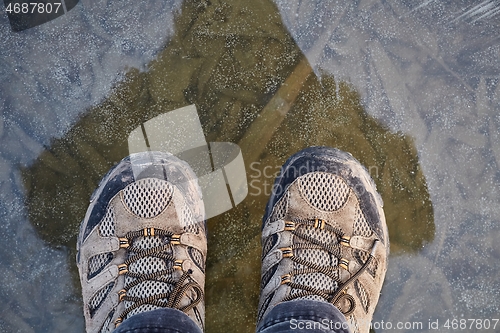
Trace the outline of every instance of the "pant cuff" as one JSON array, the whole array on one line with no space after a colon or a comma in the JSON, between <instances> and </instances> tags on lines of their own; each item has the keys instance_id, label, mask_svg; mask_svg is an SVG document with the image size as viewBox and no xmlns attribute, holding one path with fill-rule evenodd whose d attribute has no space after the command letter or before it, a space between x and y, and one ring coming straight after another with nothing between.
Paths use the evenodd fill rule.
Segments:
<instances>
[{"instance_id":1,"label":"pant cuff","mask_svg":"<svg viewBox=\"0 0 500 333\"><path fill-rule=\"evenodd\" d=\"M283 333L287 332L322 333L352 333L345 317L336 307L329 303L311 300L294 300L277 304L263 319L259 324L257 328L257 333Z\"/></svg>"}]
</instances>

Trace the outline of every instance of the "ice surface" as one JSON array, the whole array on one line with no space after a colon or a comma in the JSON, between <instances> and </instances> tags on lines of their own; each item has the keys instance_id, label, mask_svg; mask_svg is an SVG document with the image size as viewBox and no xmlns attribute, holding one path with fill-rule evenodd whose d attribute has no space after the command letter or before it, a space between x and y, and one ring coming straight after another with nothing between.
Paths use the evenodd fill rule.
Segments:
<instances>
[{"instance_id":1,"label":"ice surface","mask_svg":"<svg viewBox=\"0 0 500 333\"><path fill-rule=\"evenodd\" d=\"M416 320L464 318L485 318L497 315L499 307L500 267L499 263L500 245L494 241L500 230L499 152L500 143L498 139L500 102L498 42L498 1L486 1L476 4L466 2L432 1L390 3L378 1L363 1L350 5L339 2L311 1L276 1L285 22L293 37L306 55L322 32L324 16L334 16L338 22L323 45L321 57L309 58L317 73L325 71L350 82L361 94L363 104L370 114L381 120L393 130L409 133L414 137L435 210L436 238L417 255L397 256L390 261L388 278L376 317L377 320Z\"/></svg>"},{"instance_id":2,"label":"ice surface","mask_svg":"<svg viewBox=\"0 0 500 333\"><path fill-rule=\"evenodd\" d=\"M64 134L81 114L107 96L112 88L130 68L146 69L146 65L165 44L173 33L173 19L179 8L180 1L82 1L71 11L55 20L22 32L12 32L4 11L0 16L0 128L0 290L0 332L83 332L83 321L80 299L74 288L75 280L68 268L69 249L51 247L41 240L28 220L24 202L24 187L21 180L19 167L29 165L51 140Z\"/></svg>"},{"instance_id":3,"label":"ice surface","mask_svg":"<svg viewBox=\"0 0 500 333\"><path fill-rule=\"evenodd\" d=\"M265 127L276 133L266 133L267 147L251 147L258 163L248 170L252 185L248 199L238 208L209 223L211 247L208 268L211 274L207 307L214 333L228 327L250 332L256 316L248 306L257 302L258 287L260 220L275 171L291 153L310 144L337 144L379 165L389 161L385 169L379 168L394 199L400 192L408 203L415 190L394 187L398 173L411 184L411 174L419 174L418 186L427 186L434 206L434 218L425 231L405 227L401 234L394 234L396 253L389 261L389 272L375 320L423 321L451 318L486 318L499 314L500 211L499 207L500 109L498 24L499 2L431 1L393 3L363 0L355 3L277 0L281 18L270 1L201 2L178 23L183 30L165 51L161 49L176 32L172 20L182 1L85 1L58 19L21 33L11 33L6 16L0 16L0 203L0 309L0 331L42 332L53 331L83 332L83 320L69 248L89 195L99 178L126 151L123 138L140 123L162 112L196 102L208 141L242 141L262 109L282 98L293 106L286 117ZM55 216L50 226L31 225L25 203L31 185L21 178L20 168L29 173L54 176L41 179L54 193L60 205L42 207L40 219ZM280 88L301 58L302 51L313 66L315 75L301 77L300 87ZM42 160L40 173L29 169L36 158ZM397 237L418 244L420 248L405 247ZM282 19L292 36L291 40L281 25ZM414 138L417 151L413 151L410 136ZM50 247L41 237L52 240ZM123 79L117 90L111 88Z\"/></svg>"}]
</instances>

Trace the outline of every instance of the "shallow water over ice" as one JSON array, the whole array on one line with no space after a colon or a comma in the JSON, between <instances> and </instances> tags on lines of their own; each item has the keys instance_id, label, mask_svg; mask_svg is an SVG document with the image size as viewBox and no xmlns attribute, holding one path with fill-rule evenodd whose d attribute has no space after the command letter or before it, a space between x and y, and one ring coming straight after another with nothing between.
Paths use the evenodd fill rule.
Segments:
<instances>
[{"instance_id":1,"label":"shallow water over ice","mask_svg":"<svg viewBox=\"0 0 500 333\"><path fill-rule=\"evenodd\" d=\"M231 1L224 2L156 1L140 2L84 1L58 19L20 33L10 32L6 16L0 16L0 38L5 41L0 52L0 231L0 332L84 331L74 252L75 237L92 191L109 168L127 154L127 136L142 123L169 110L195 103L208 142L227 141L241 145L250 188L246 200L233 210L209 220L209 255L207 265L207 332L254 331L259 289L260 253L260 222L275 174L287 157L308 145L328 145L347 150L367 166L384 199L392 246L388 274L374 321L422 322L425 333L429 321L452 319L494 318L499 312L499 220L500 101L498 43L498 3L490 0L481 3L428 1L395 5L368 0L346 5L322 1Z\"/></svg>"}]
</instances>

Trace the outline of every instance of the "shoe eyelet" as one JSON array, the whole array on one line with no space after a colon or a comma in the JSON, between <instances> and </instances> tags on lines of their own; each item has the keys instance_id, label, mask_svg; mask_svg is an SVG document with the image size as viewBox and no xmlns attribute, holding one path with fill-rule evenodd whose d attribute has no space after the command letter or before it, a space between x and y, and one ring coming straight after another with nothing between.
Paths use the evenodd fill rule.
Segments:
<instances>
[{"instance_id":1,"label":"shoe eyelet","mask_svg":"<svg viewBox=\"0 0 500 333\"><path fill-rule=\"evenodd\" d=\"M123 319L119 317L115 320L114 325L115 323L115 328L117 328L123 321Z\"/></svg>"},{"instance_id":2,"label":"shoe eyelet","mask_svg":"<svg viewBox=\"0 0 500 333\"><path fill-rule=\"evenodd\" d=\"M340 261L339 266L345 270L348 270L349 262L350 261L345 258L341 258Z\"/></svg>"},{"instance_id":3,"label":"shoe eyelet","mask_svg":"<svg viewBox=\"0 0 500 333\"><path fill-rule=\"evenodd\" d=\"M350 245L350 241L351 237L347 236L342 236L340 240L340 244L347 247L351 247Z\"/></svg>"},{"instance_id":4,"label":"shoe eyelet","mask_svg":"<svg viewBox=\"0 0 500 333\"><path fill-rule=\"evenodd\" d=\"M181 236L180 234L176 234L172 235L170 240L170 244L175 245L179 245L181 244L180 240Z\"/></svg>"},{"instance_id":5,"label":"shoe eyelet","mask_svg":"<svg viewBox=\"0 0 500 333\"><path fill-rule=\"evenodd\" d=\"M127 293L125 289L120 289L122 290L118 291L119 301L122 302L124 297L125 297Z\"/></svg>"},{"instance_id":6,"label":"shoe eyelet","mask_svg":"<svg viewBox=\"0 0 500 333\"><path fill-rule=\"evenodd\" d=\"M155 229L153 228L144 228L144 237L151 237L155 235Z\"/></svg>"},{"instance_id":7,"label":"shoe eyelet","mask_svg":"<svg viewBox=\"0 0 500 333\"><path fill-rule=\"evenodd\" d=\"M119 238L119 242L120 248L128 248L130 246L129 241L127 238Z\"/></svg>"},{"instance_id":8,"label":"shoe eyelet","mask_svg":"<svg viewBox=\"0 0 500 333\"><path fill-rule=\"evenodd\" d=\"M315 219L314 227L319 229L322 230L324 229L325 225L325 221L321 219Z\"/></svg>"},{"instance_id":9,"label":"shoe eyelet","mask_svg":"<svg viewBox=\"0 0 500 333\"><path fill-rule=\"evenodd\" d=\"M281 248L278 250L282 251L282 257L284 258L288 258L293 257L293 251L291 247L287 247L285 248Z\"/></svg>"},{"instance_id":10,"label":"shoe eyelet","mask_svg":"<svg viewBox=\"0 0 500 333\"><path fill-rule=\"evenodd\" d=\"M122 264L118 265L118 269L119 275L122 275L128 273L128 268L127 264L123 263L125 264Z\"/></svg>"},{"instance_id":11,"label":"shoe eyelet","mask_svg":"<svg viewBox=\"0 0 500 333\"><path fill-rule=\"evenodd\" d=\"M291 282L291 276L290 274L286 274L281 276L281 285L286 284Z\"/></svg>"},{"instance_id":12,"label":"shoe eyelet","mask_svg":"<svg viewBox=\"0 0 500 333\"><path fill-rule=\"evenodd\" d=\"M174 269L178 270L182 270L183 260L175 260L173 266Z\"/></svg>"},{"instance_id":13,"label":"shoe eyelet","mask_svg":"<svg viewBox=\"0 0 500 333\"><path fill-rule=\"evenodd\" d=\"M284 230L287 231L294 231L295 229L295 223L291 221L285 221L285 225Z\"/></svg>"}]
</instances>

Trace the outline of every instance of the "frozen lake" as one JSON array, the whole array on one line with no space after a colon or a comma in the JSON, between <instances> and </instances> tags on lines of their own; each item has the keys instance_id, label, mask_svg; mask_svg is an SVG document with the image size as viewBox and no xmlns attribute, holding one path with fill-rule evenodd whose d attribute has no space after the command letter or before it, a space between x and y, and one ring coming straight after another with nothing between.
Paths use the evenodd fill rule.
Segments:
<instances>
[{"instance_id":1,"label":"frozen lake","mask_svg":"<svg viewBox=\"0 0 500 333\"><path fill-rule=\"evenodd\" d=\"M0 332L84 332L80 292L74 260L76 235L91 192L108 169L127 154L127 137L134 128L156 116L191 103L196 105L207 141L233 142L241 145L249 183L249 195L237 208L209 220L209 255L207 265L207 332L254 332L259 288L260 254L260 222L275 173L288 156L309 145L328 145L347 150L367 166L384 199L391 243L388 273L374 322L423 324L421 329L394 330L404 332L430 332L429 323L438 321L441 329L448 319L499 319L500 295L500 109L500 3L496 1L403 1L396 5L381 1L362 0L348 5L324 1L197 1L81 1L69 13L42 25L20 32L11 31L7 15L0 15L0 225ZM270 116L277 105L283 117Z\"/></svg>"}]
</instances>

